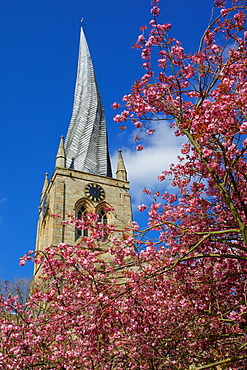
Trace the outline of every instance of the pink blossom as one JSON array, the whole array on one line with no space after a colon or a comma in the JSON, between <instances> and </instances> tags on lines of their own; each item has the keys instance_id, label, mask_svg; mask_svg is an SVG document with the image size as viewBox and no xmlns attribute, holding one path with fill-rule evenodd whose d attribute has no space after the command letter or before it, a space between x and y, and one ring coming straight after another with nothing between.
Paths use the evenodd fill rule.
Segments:
<instances>
[{"instance_id":1,"label":"pink blossom","mask_svg":"<svg viewBox=\"0 0 247 370\"><path fill-rule=\"evenodd\" d=\"M158 59L158 67L163 68L165 68L167 63L167 59L165 58L161 58L163 59Z\"/></svg>"},{"instance_id":2,"label":"pink blossom","mask_svg":"<svg viewBox=\"0 0 247 370\"><path fill-rule=\"evenodd\" d=\"M51 217L55 219L58 218L62 217L61 216L61 214L59 213L57 214L51 214Z\"/></svg>"},{"instance_id":3,"label":"pink blossom","mask_svg":"<svg viewBox=\"0 0 247 370\"><path fill-rule=\"evenodd\" d=\"M157 203L156 202L152 203L151 209L157 210L158 209L161 207L161 203Z\"/></svg>"},{"instance_id":4,"label":"pink blossom","mask_svg":"<svg viewBox=\"0 0 247 370\"><path fill-rule=\"evenodd\" d=\"M127 102L131 96L130 94L128 95L124 95L122 99L124 102Z\"/></svg>"},{"instance_id":5,"label":"pink blossom","mask_svg":"<svg viewBox=\"0 0 247 370\"><path fill-rule=\"evenodd\" d=\"M165 174L161 173L163 174L161 174L158 176L158 180L161 181L165 180L166 176L165 178Z\"/></svg>"},{"instance_id":6,"label":"pink blossom","mask_svg":"<svg viewBox=\"0 0 247 370\"><path fill-rule=\"evenodd\" d=\"M27 263L26 262L31 260L31 256L34 252L33 251L29 251L29 252L24 255L25 256L20 257L20 262L18 263L22 266L23 266Z\"/></svg>"},{"instance_id":7,"label":"pink blossom","mask_svg":"<svg viewBox=\"0 0 247 370\"><path fill-rule=\"evenodd\" d=\"M221 9L220 12L222 16L226 16L228 12L228 9Z\"/></svg>"},{"instance_id":8,"label":"pink blossom","mask_svg":"<svg viewBox=\"0 0 247 370\"><path fill-rule=\"evenodd\" d=\"M151 57L151 53L149 48L144 49L142 50L142 54L141 55L142 59L146 59L146 60L150 61Z\"/></svg>"},{"instance_id":9,"label":"pink blossom","mask_svg":"<svg viewBox=\"0 0 247 370\"><path fill-rule=\"evenodd\" d=\"M205 148L203 150L203 155L204 157L208 157L212 155L213 153L213 151L209 149Z\"/></svg>"},{"instance_id":10,"label":"pink blossom","mask_svg":"<svg viewBox=\"0 0 247 370\"><path fill-rule=\"evenodd\" d=\"M154 15L154 16L158 16L160 12L160 9L156 6L155 6L151 9L151 13L155 14Z\"/></svg>"},{"instance_id":11,"label":"pink blossom","mask_svg":"<svg viewBox=\"0 0 247 370\"><path fill-rule=\"evenodd\" d=\"M138 210L141 212L145 210L147 207L145 204L140 205L138 206Z\"/></svg>"},{"instance_id":12,"label":"pink blossom","mask_svg":"<svg viewBox=\"0 0 247 370\"><path fill-rule=\"evenodd\" d=\"M139 35L138 38L137 42L142 43L146 42L145 41L145 39L143 35Z\"/></svg>"},{"instance_id":13,"label":"pink blossom","mask_svg":"<svg viewBox=\"0 0 247 370\"><path fill-rule=\"evenodd\" d=\"M175 45L177 46L172 46L171 51L171 55L175 56L180 59L183 59L184 57L184 49L179 45Z\"/></svg>"},{"instance_id":14,"label":"pink blossom","mask_svg":"<svg viewBox=\"0 0 247 370\"><path fill-rule=\"evenodd\" d=\"M194 73L194 71L191 65L188 65L190 66L184 68L185 73L185 75L186 73L185 78L189 79L189 78L193 77Z\"/></svg>"},{"instance_id":15,"label":"pink blossom","mask_svg":"<svg viewBox=\"0 0 247 370\"><path fill-rule=\"evenodd\" d=\"M182 144L183 149L181 149L181 153L184 154L188 154L190 150L190 144L186 143L184 144Z\"/></svg>"},{"instance_id":16,"label":"pink blossom","mask_svg":"<svg viewBox=\"0 0 247 370\"><path fill-rule=\"evenodd\" d=\"M151 194L151 190L148 188L144 188L143 193L147 194L147 195Z\"/></svg>"},{"instance_id":17,"label":"pink blossom","mask_svg":"<svg viewBox=\"0 0 247 370\"><path fill-rule=\"evenodd\" d=\"M121 116L125 118L126 120L129 114L129 111L125 110L121 113Z\"/></svg>"},{"instance_id":18,"label":"pink blossom","mask_svg":"<svg viewBox=\"0 0 247 370\"><path fill-rule=\"evenodd\" d=\"M19 264L22 266L24 266L26 263L26 259L25 259L22 257L21 256Z\"/></svg>"},{"instance_id":19,"label":"pink blossom","mask_svg":"<svg viewBox=\"0 0 247 370\"><path fill-rule=\"evenodd\" d=\"M134 121L134 125L137 129L138 128L142 127L142 123L140 121L136 121L135 123Z\"/></svg>"},{"instance_id":20,"label":"pink blossom","mask_svg":"<svg viewBox=\"0 0 247 370\"><path fill-rule=\"evenodd\" d=\"M204 38L204 40L205 44L209 45L212 44L213 41L215 36L214 33L215 32L206 31Z\"/></svg>"},{"instance_id":21,"label":"pink blossom","mask_svg":"<svg viewBox=\"0 0 247 370\"><path fill-rule=\"evenodd\" d=\"M210 162L208 165L208 167L212 170L216 170L218 168L218 164L215 162Z\"/></svg>"},{"instance_id":22,"label":"pink blossom","mask_svg":"<svg viewBox=\"0 0 247 370\"><path fill-rule=\"evenodd\" d=\"M114 211L114 207L104 207L104 209L106 212L110 212Z\"/></svg>"},{"instance_id":23,"label":"pink blossom","mask_svg":"<svg viewBox=\"0 0 247 370\"><path fill-rule=\"evenodd\" d=\"M150 63L148 62L144 62L146 63L142 63L143 68L144 68L148 70L150 67Z\"/></svg>"},{"instance_id":24,"label":"pink blossom","mask_svg":"<svg viewBox=\"0 0 247 370\"><path fill-rule=\"evenodd\" d=\"M115 102L114 102L111 107L115 110L118 110L116 109L120 108L120 104Z\"/></svg>"},{"instance_id":25,"label":"pink blossom","mask_svg":"<svg viewBox=\"0 0 247 370\"><path fill-rule=\"evenodd\" d=\"M245 120L245 123L244 121L240 127L240 132L243 134L247 134L247 123Z\"/></svg>"},{"instance_id":26,"label":"pink blossom","mask_svg":"<svg viewBox=\"0 0 247 370\"><path fill-rule=\"evenodd\" d=\"M160 31L165 32L171 29L171 24L169 23L165 23L167 24L161 24L163 25L159 24L157 25L157 29Z\"/></svg>"},{"instance_id":27,"label":"pink blossom","mask_svg":"<svg viewBox=\"0 0 247 370\"><path fill-rule=\"evenodd\" d=\"M133 221L132 224L132 226L133 230L138 231L140 228L139 224L137 222Z\"/></svg>"},{"instance_id":28,"label":"pink blossom","mask_svg":"<svg viewBox=\"0 0 247 370\"><path fill-rule=\"evenodd\" d=\"M199 64L203 64L205 62L206 58L206 54L202 52L199 52L195 53L195 54L191 56L191 60L196 63Z\"/></svg>"},{"instance_id":29,"label":"pink blossom","mask_svg":"<svg viewBox=\"0 0 247 370\"><path fill-rule=\"evenodd\" d=\"M121 122L125 121L125 118L119 114L115 116L114 116L113 120L116 122Z\"/></svg>"},{"instance_id":30,"label":"pink blossom","mask_svg":"<svg viewBox=\"0 0 247 370\"><path fill-rule=\"evenodd\" d=\"M143 146L139 144L139 145L136 146L136 150L139 151L143 150L144 146Z\"/></svg>"}]
</instances>

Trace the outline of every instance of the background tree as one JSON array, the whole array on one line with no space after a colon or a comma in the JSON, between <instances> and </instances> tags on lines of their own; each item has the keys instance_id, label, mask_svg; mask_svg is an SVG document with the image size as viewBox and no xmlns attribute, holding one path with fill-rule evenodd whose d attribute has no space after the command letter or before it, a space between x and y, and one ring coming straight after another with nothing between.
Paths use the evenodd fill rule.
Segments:
<instances>
[{"instance_id":1,"label":"background tree","mask_svg":"<svg viewBox=\"0 0 247 370\"><path fill-rule=\"evenodd\" d=\"M17 277L11 282L7 282L2 279L0 279L0 295L6 297L6 295L10 294L13 296L17 296L19 301L20 302L24 304L26 303L29 297L32 280L31 278L23 277Z\"/></svg>"},{"instance_id":2,"label":"background tree","mask_svg":"<svg viewBox=\"0 0 247 370\"><path fill-rule=\"evenodd\" d=\"M10 295L0 303L2 312L9 310L11 316L1 315L0 369L167 369L217 369L225 368L237 370L246 368L247 351L246 332L247 305L246 299L247 247L246 221L247 213L246 203L247 97L246 91L247 81L246 45L247 33L245 25L247 2L236 0L227 2L216 0L211 20L202 38L197 53L187 55L180 42L170 36L171 25L158 23L159 1L152 1L150 32L145 37L146 27L143 28L135 47L141 49L145 73L140 81L136 81L130 94L124 97L126 109L114 119L123 124L130 118L138 129L153 133L153 121L173 127L176 135L185 139L178 162L162 172L160 180L170 180L175 192L155 192L151 206L148 210L150 224L141 232L135 222L132 226L139 236L134 239L129 229L121 233L112 226L98 224L96 214L87 219L90 237L82 239L80 244L73 246L61 244L34 256L34 261L41 265L41 284L36 285L26 305L21 304L16 297ZM105 262L106 251L101 249L102 231L111 242L107 252L112 255L112 262ZM148 239L150 230L158 232L158 239ZM150 68L153 60L158 62L159 73ZM83 220L70 220L77 226L83 227ZM32 257L29 253L20 260L23 264ZM143 150L137 133L138 150ZM144 205L140 205L140 212L148 208Z\"/></svg>"}]
</instances>

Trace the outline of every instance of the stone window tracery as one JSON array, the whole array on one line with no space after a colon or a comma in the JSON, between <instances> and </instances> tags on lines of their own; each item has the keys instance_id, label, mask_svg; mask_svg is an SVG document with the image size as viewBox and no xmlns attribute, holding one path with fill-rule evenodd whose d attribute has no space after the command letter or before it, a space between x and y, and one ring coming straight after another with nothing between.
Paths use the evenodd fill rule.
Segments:
<instances>
[{"instance_id":1,"label":"stone window tracery","mask_svg":"<svg viewBox=\"0 0 247 370\"><path fill-rule=\"evenodd\" d=\"M105 208L111 208L105 203L100 203L96 208L95 212L99 217L97 222L100 224L105 225L110 223L110 216L109 212L106 212ZM103 226L102 230L102 237L101 239L105 240L108 238L103 234L105 234L104 231L105 228Z\"/></svg>"},{"instance_id":2,"label":"stone window tracery","mask_svg":"<svg viewBox=\"0 0 247 370\"><path fill-rule=\"evenodd\" d=\"M78 201L75 207L75 217L78 219L86 221L87 219L87 214L92 211L92 207L87 200L83 199L82 199ZM76 240L81 237L88 237L89 234L88 229L81 229L75 228L75 240Z\"/></svg>"}]
</instances>

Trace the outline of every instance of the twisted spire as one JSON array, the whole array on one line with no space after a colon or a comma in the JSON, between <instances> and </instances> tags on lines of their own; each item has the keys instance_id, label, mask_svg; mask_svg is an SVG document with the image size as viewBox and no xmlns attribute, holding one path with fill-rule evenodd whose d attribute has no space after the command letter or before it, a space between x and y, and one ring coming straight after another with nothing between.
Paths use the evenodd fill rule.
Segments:
<instances>
[{"instance_id":1,"label":"twisted spire","mask_svg":"<svg viewBox=\"0 0 247 370\"><path fill-rule=\"evenodd\" d=\"M66 167L85 172L112 177L112 174L108 148L106 126L104 111L98 87L90 54L85 36L82 28L81 28L78 65L73 108L71 121L68 130L65 143L66 163Z\"/></svg>"}]
</instances>

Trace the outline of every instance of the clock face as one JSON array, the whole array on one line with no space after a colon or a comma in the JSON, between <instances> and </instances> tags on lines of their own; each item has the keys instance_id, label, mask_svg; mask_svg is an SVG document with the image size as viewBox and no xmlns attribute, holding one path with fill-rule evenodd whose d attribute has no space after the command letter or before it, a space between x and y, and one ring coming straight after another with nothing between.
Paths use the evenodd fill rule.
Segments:
<instances>
[{"instance_id":1,"label":"clock face","mask_svg":"<svg viewBox=\"0 0 247 370\"><path fill-rule=\"evenodd\" d=\"M98 202L104 199L105 197L105 193L103 189L100 185L92 183L91 183L85 186L85 195L91 200L95 202Z\"/></svg>"}]
</instances>

